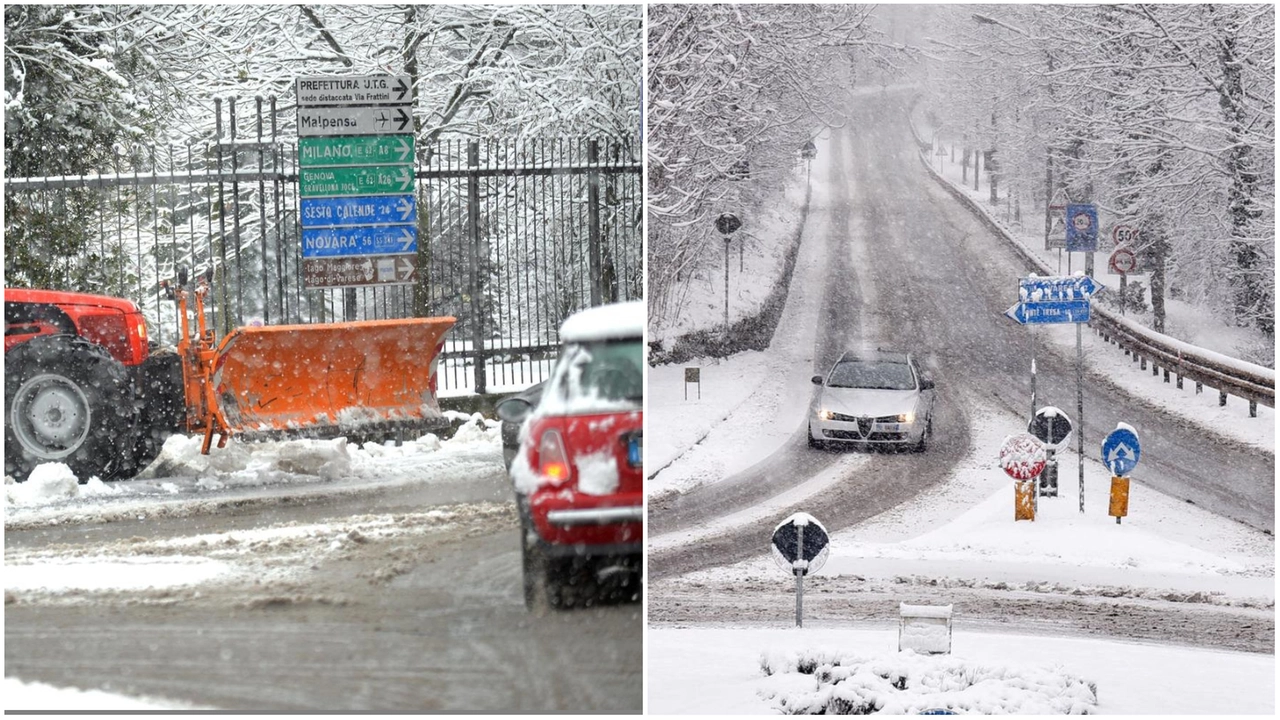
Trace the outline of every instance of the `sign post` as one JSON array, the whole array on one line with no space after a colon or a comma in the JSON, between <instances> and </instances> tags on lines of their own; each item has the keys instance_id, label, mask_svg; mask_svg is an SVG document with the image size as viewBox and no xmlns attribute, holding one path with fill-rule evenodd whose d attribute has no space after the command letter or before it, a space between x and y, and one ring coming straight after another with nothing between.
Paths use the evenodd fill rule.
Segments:
<instances>
[{"instance_id":1,"label":"sign post","mask_svg":"<svg viewBox=\"0 0 1280 720\"><path fill-rule=\"evenodd\" d=\"M1093 253L1097 250L1098 230L1097 212L1094 204L1067 204L1066 209L1066 249L1068 253L1070 262L1070 252L1082 252L1086 253L1085 275L1092 275L1093 267Z\"/></svg>"},{"instance_id":2,"label":"sign post","mask_svg":"<svg viewBox=\"0 0 1280 720\"><path fill-rule=\"evenodd\" d=\"M823 525L809 514L801 512L793 515L784 520L776 527L772 537L772 553L776 562L785 571L796 576L796 627L803 627L803 577L811 572L816 573L824 565L829 553L829 536Z\"/></svg>"},{"instance_id":3,"label":"sign post","mask_svg":"<svg viewBox=\"0 0 1280 720\"><path fill-rule=\"evenodd\" d=\"M1079 512L1084 513L1084 494L1083 437L1084 429L1082 324L1089 321L1091 296L1106 288L1089 276L1080 273L1071 276L1053 277L1032 276L1020 279L1019 292L1020 302L1009 308L1004 314L1020 324L1075 323L1077 346L1077 416L1079 420L1078 436ZM1033 401L1034 405L1034 363L1033 359ZM1067 218L1073 217L1069 208Z\"/></svg>"},{"instance_id":4,"label":"sign post","mask_svg":"<svg viewBox=\"0 0 1280 720\"><path fill-rule=\"evenodd\" d=\"M725 213L719 216L715 222L716 229L724 236L725 248L725 274L724 337L727 344L730 329L729 320L729 245L733 233L740 229L742 222L735 214Z\"/></svg>"},{"instance_id":5,"label":"sign post","mask_svg":"<svg viewBox=\"0 0 1280 720\"><path fill-rule=\"evenodd\" d=\"M999 464L1006 473L1015 480L1015 522L1019 520L1035 520L1035 480L1043 471L1046 461L1045 447L1034 437L1024 432L1006 438L999 452Z\"/></svg>"},{"instance_id":6,"label":"sign post","mask_svg":"<svg viewBox=\"0 0 1280 720\"><path fill-rule=\"evenodd\" d=\"M689 383L696 383L698 390L698 399L700 400L700 367L686 367L684 370L684 378L685 384L684 388L685 400L689 399L688 398L687 388Z\"/></svg>"},{"instance_id":7,"label":"sign post","mask_svg":"<svg viewBox=\"0 0 1280 720\"><path fill-rule=\"evenodd\" d=\"M414 171L414 136L411 84L409 75L372 75L368 76L298 77L295 82L298 110L299 211L300 215L304 287L310 289L348 287L347 320L354 319L354 287L416 283L418 236Z\"/></svg>"},{"instance_id":8,"label":"sign post","mask_svg":"<svg viewBox=\"0 0 1280 720\"><path fill-rule=\"evenodd\" d=\"M1121 315L1125 314L1127 302L1127 274L1134 272L1137 268L1137 255L1130 247L1136 247L1139 239L1138 230L1128 225L1118 225L1113 228L1112 235L1116 247L1109 258L1108 267L1111 273L1120 275L1120 296L1119 300Z\"/></svg>"},{"instance_id":9,"label":"sign post","mask_svg":"<svg viewBox=\"0 0 1280 720\"><path fill-rule=\"evenodd\" d=\"M1129 489L1129 480L1127 476L1136 466L1141 454L1139 440L1135 429L1124 423L1118 423L1117 427L1103 440L1101 454L1102 460L1113 473L1109 506L1109 515L1116 517L1116 524L1121 524L1122 517L1127 516Z\"/></svg>"},{"instance_id":10,"label":"sign post","mask_svg":"<svg viewBox=\"0 0 1280 720\"><path fill-rule=\"evenodd\" d=\"M1068 446L1072 428L1072 422L1066 414L1056 407L1048 406L1036 411L1028 426L1028 432L1035 437L1044 445L1046 452L1046 464L1039 481L1039 496L1048 497L1058 497L1056 452Z\"/></svg>"}]
</instances>

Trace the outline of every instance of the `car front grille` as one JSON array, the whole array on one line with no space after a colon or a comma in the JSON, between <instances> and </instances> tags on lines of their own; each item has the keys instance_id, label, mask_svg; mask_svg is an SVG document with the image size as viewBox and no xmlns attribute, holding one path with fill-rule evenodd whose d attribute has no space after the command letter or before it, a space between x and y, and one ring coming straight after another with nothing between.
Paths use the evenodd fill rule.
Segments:
<instances>
[{"instance_id":1,"label":"car front grille","mask_svg":"<svg viewBox=\"0 0 1280 720\"><path fill-rule=\"evenodd\" d=\"M840 430L822 430L824 437L837 440L868 442L903 442L906 438L906 433L881 432L860 433L856 431Z\"/></svg>"},{"instance_id":2,"label":"car front grille","mask_svg":"<svg viewBox=\"0 0 1280 720\"><path fill-rule=\"evenodd\" d=\"M898 422L898 415L882 416L873 418L869 418L832 412L830 419L831 421L848 422L850 423L870 419L874 420L874 422L882 424L887 423L894 423Z\"/></svg>"}]
</instances>

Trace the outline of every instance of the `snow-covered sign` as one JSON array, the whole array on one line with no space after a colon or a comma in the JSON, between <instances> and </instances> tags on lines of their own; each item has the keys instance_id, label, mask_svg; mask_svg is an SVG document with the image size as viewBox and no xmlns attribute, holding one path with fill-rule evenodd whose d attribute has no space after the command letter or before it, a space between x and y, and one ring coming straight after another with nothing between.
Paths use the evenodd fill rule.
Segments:
<instances>
[{"instance_id":1,"label":"snow-covered sign","mask_svg":"<svg viewBox=\"0 0 1280 720\"><path fill-rule=\"evenodd\" d=\"M1016 480L1030 480L1042 473L1046 460L1045 446L1030 434L1020 433L1007 437L999 452L999 465L1008 475Z\"/></svg>"},{"instance_id":2,"label":"snow-covered sign","mask_svg":"<svg viewBox=\"0 0 1280 720\"><path fill-rule=\"evenodd\" d=\"M952 605L938 606L912 605L900 602L899 651L910 650L924 654L947 654L951 652L952 638Z\"/></svg>"},{"instance_id":3,"label":"snow-covered sign","mask_svg":"<svg viewBox=\"0 0 1280 720\"><path fill-rule=\"evenodd\" d=\"M803 575L817 572L824 565L829 553L829 536L822 524L807 513L796 513L781 522L775 529L772 539L773 556L780 567L790 575L799 571Z\"/></svg>"},{"instance_id":4,"label":"snow-covered sign","mask_svg":"<svg viewBox=\"0 0 1280 720\"><path fill-rule=\"evenodd\" d=\"M1047 406L1038 410L1028 425L1028 432L1038 439L1048 448L1059 450L1065 447L1068 443L1073 427L1071 419L1059 407Z\"/></svg>"},{"instance_id":5,"label":"snow-covered sign","mask_svg":"<svg viewBox=\"0 0 1280 720\"><path fill-rule=\"evenodd\" d=\"M1126 424L1120 422L1116 429L1111 432L1104 440L1102 444L1102 459L1107 466L1115 476L1125 476L1133 470L1140 457L1140 445L1135 429Z\"/></svg>"},{"instance_id":6,"label":"snow-covered sign","mask_svg":"<svg viewBox=\"0 0 1280 720\"><path fill-rule=\"evenodd\" d=\"M1081 323L1090 321L1090 298L1105 287L1086 275L1078 274L1073 276L1041 277L1033 275L1019 280L1019 303L1009 308L1004 315L1022 324L1067 323Z\"/></svg>"}]
</instances>

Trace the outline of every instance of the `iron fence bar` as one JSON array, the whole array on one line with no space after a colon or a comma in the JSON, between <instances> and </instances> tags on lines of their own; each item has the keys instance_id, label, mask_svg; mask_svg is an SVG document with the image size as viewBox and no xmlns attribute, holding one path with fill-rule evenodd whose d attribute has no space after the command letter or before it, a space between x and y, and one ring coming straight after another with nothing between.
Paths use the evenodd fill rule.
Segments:
<instances>
[{"instance_id":1,"label":"iron fence bar","mask_svg":"<svg viewBox=\"0 0 1280 720\"><path fill-rule=\"evenodd\" d=\"M477 355L474 367L474 393L484 395L486 387L485 364L483 360L484 343L483 314L480 299L480 244L481 240L479 202L479 176L471 176L467 181L468 197L468 221L470 238L470 304L473 348ZM467 144L468 162L469 166L479 166L479 142L472 140Z\"/></svg>"},{"instance_id":2,"label":"iron fence bar","mask_svg":"<svg viewBox=\"0 0 1280 720\"><path fill-rule=\"evenodd\" d=\"M589 227L588 260L590 279L590 297L592 307L602 304L603 300L601 271L599 193L600 176L598 172L590 172L588 176L588 199ZM589 143L588 160L589 164L599 164L599 150L597 141L593 139Z\"/></svg>"},{"instance_id":3,"label":"iron fence bar","mask_svg":"<svg viewBox=\"0 0 1280 720\"><path fill-rule=\"evenodd\" d=\"M227 268L225 182L221 181L218 184L218 217L219 235L218 239L220 262L217 272L221 273L222 279L217 284L221 303L212 303L220 309L224 335L229 332L230 328L228 306L229 308ZM215 98L215 109L217 117L216 140L222 139L222 115L221 108L222 102L220 98ZM216 147L217 168L220 174L224 169L223 154L223 145L219 142ZM213 327L218 327L219 310L215 309L215 314Z\"/></svg>"},{"instance_id":4,"label":"iron fence bar","mask_svg":"<svg viewBox=\"0 0 1280 720\"><path fill-rule=\"evenodd\" d=\"M266 213L265 195L265 185L263 180L259 178L257 203L259 212L259 240L261 248L262 268L262 302L263 324L270 325L271 307L269 285L267 270L269 266ZM258 145L262 146L263 130L263 100L261 96L255 96L256 128ZM260 147L256 150L258 161L259 174L265 169L265 160L263 151Z\"/></svg>"},{"instance_id":5,"label":"iron fence bar","mask_svg":"<svg viewBox=\"0 0 1280 720\"><path fill-rule=\"evenodd\" d=\"M234 239L234 249L236 269L236 314L234 320L234 326L244 325L244 275L242 251L242 244L240 214L240 181L233 177L232 184L232 198L233 208L232 219ZM236 98L232 96L229 100L229 116L230 134L233 148L231 154L231 158L233 174L239 167L239 152L233 147L237 138L238 120L236 109ZM227 332L229 333L233 326L228 324Z\"/></svg>"},{"instance_id":6,"label":"iron fence bar","mask_svg":"<svg viewBox=\"0 0 1280 720\"><path fill-rule=\"evenodd\" d=\"M283 257L285 252L282 241L282 234L288 222L281 213L281 184L273 180L272 187L273 208L276 224L274 229L277 293L279 300L278 311L282 322L289 322L288 305ZM276 120L277 100L275 96L270 96L270 117L271 125L270 136L272 171L278 174L280 170L281 158L281 149L277 142L277 124Z\"/></svg>"}]
</instances>

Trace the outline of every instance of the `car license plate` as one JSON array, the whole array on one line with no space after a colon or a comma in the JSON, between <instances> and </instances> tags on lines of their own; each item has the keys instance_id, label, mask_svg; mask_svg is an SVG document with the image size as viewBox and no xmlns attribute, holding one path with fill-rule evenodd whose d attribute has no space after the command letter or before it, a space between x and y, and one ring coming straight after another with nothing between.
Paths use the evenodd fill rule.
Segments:
<instances>
[{"instance_id":1,"label":"car license plate","mask_svg":"<svg viewBox=\"0 0 1280 720\"><path fill-rule=\"evenodd\" d=\"M633 467L639 467L642 463L642 435L638 433L631 436L628 441L627 454L628 464Z\"/></svg>"}]
</instances>

